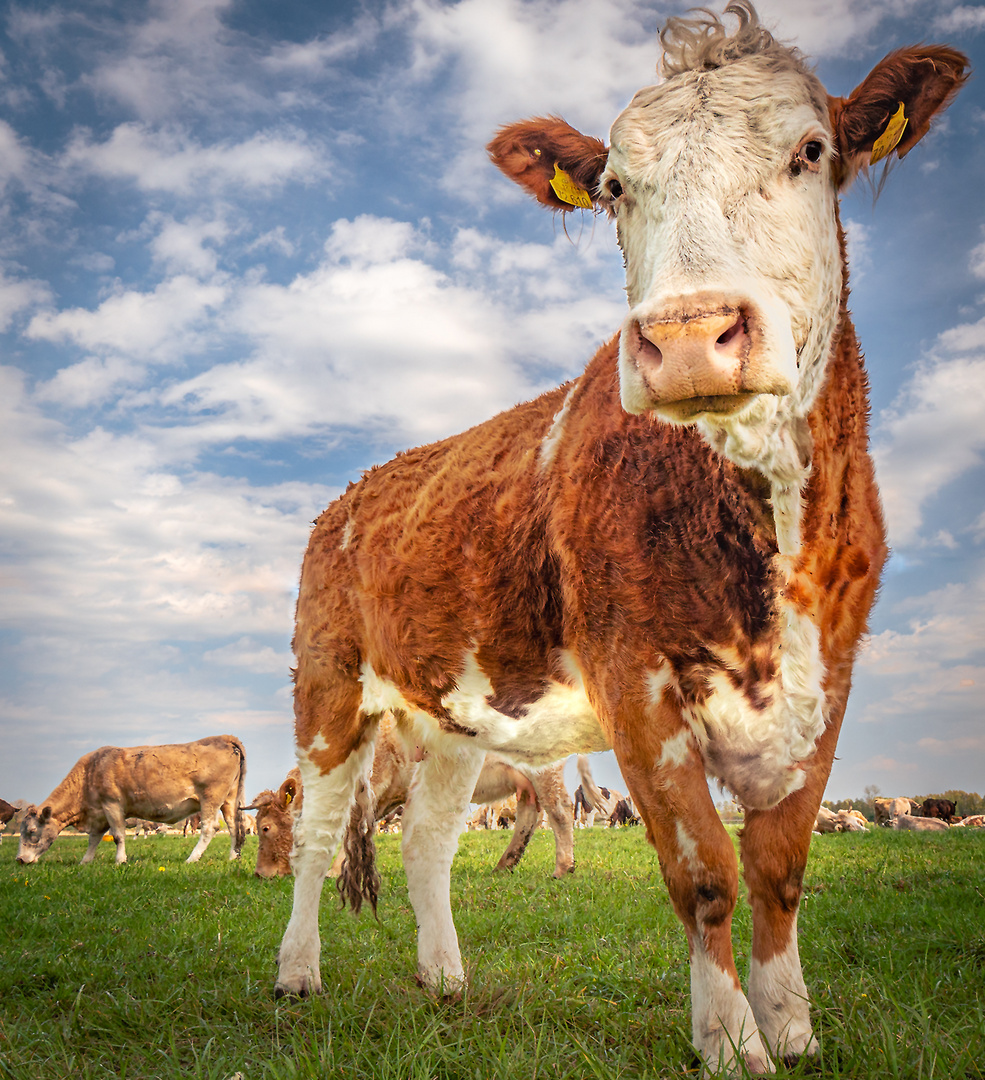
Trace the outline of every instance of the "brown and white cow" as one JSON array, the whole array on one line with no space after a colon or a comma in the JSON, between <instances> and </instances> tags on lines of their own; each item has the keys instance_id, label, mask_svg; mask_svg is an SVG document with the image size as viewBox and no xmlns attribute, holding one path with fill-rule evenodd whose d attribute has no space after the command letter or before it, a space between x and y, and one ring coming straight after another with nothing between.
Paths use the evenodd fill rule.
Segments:
<instances>
[{"instance_id":1,"label":"brown and white cow","mask_svg":"<svg viewBox=\"0 0 985 1080\"><path fill-rule=\"evenodd\" d=\"M306 795L296 837L294 905L279 954L278 995L320 991L318 909L322 883L354 805L371 813L367 791L378 719L388 708L406 715L426 751L403 815L403 860L418 927L418 974L424 985L454 992L466 979L449 902L450 867L485 750L535 764L612 747L646 829L689 943L694 1044L711 1070L768 1072L771 1059L816 1052L797 946L797 913L812 827L830 770L856 655L886 555L883 524L867 443L868 383L849 314L844 236L837 195L879 152L907 155L965 79L966 57L944 46L918 46L891 53L847 98L830 97L798 53L773 39L744 0L727 9L741 24L734 33L708 12L669 22L662 33L664 82L641 90L612 126L609 147L552 117L504 127L489 146L495 163L549 208L571 209L565 198L592 202L613 218L625 260L629 310L619 334L600 348L579 379L442 442L409 451L365 474L317 519L303 564L294 637L296 741ZM747 1000L734 962L730 926L738 890L737 856L708 791L709 772L746 808L741 848L754 926Z\"/></svg>"},{"instance_id":2,"label":"brown and white cow","mask_svg":"<svg viewBox=\"0 0 985 1080\"><path fill-rule=\"evenodd\" d=\"M176 825L194 811L202 812L201 836L186 862L198 861L214 835L218 813L222 813L231 834L230 860L239 857L244 837L242 806L246 766L245 750L239 739L227 734L181 744L124 748L106 746L82 756L40 807L29 805L22 816L18 863L34 863L47 850L63 828L70 826L89 833L89 844L81 863L92 862L104 833L110 832L116 844L116 863L126 863L125 822L128 816Z\"/></svg>"},{"instance_id":3,"label":"brown and white cow","mask_svg":"<svg viewBox=\"0 0 985 1080\"><path fill-rule=\"evenodd\" d=\"M580 782L574 793L574 819L580 828L592 828L597 817L608 821L619 802L624 800L622 793L606 787L600 787L596 784L590 768L588 755L577 755L577 766Z\"/></svg>"},{"instance_id":4,"label":"brown and white cow","mask_svg":"<svg viewBox=\"0 0 985 1080\"><path fill-rule=\"evenodd\" d=\"M303 804L303 789L299 770L295 767L291 769L276 793L270 790L262 791L244 810L256 810L256 830L259 844L255 872L256 877L267 878L291 875L290 857L294 839L294 821Z\"/></svg>"},{"instance_id":5,"label":"brown and white cow","mask_svg":"<svg viewBox=\"0 0 985 1080\"><path fill-rule=\"evenodd\" d=\"M895 822L900 815L908 815L912 814L913 801L905 797L895 797L891 798L875 798L873 802L874 818L876 826L894 827Z\"/></svg>"}]
</instances>

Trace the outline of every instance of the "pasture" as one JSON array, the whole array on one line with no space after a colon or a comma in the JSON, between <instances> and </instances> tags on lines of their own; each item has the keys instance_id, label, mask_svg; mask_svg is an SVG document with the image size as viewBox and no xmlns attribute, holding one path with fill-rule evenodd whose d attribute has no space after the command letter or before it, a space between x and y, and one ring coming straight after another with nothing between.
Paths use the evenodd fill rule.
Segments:
<instances>
[{"instance_id":1,"label":"pasture","mask_svg":"<svg viewBox=\"0 0 985 1080\"><path fill-rule=\"evenodd\" d=\"M472 984L461 1001L437 1002L416 985L414 923L400 864L399 836L378 837L383 888L378 923L367 910L357 920L337 908L328 882L321 913L322 971L335 991L311 1002L274 1001L275 953L291 910L292 879L261 881L252 876L257 839L248 837L241 866L228 863L222 845L213 845L198 865L184 864L195 838L140 838L128 843L129 865L116 867L107 843L90 867L78 866L86 841L61 837L38 865L19 867L12 837L0 849L0 1077L37 1080L96 1077L273 1080L310 1077L403 1080L666 1077L698 1074L690 1039L688 967L684 934L670 906L654 855L639 829L577 831L575 875L553 881L554 844L548 829L537 832L522 863L511 876L490 872L507 840L506 832L464 834L453 871L452 901ZM779 1069L780 1076L970 1080L985 1075L985 830L919 835L884 831L813 838L800 917L802 957L822 1053L821 1063ZM748 967L749 910L739 903L734 931L740 972Z\"/></svg>"}]
</instances>

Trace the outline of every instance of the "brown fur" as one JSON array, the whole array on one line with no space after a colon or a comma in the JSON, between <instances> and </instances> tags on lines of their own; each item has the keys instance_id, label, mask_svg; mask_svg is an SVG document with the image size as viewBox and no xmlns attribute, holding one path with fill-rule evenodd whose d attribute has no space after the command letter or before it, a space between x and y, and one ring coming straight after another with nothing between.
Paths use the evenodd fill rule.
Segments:
<instances>
[{"instance_id":1,"label":"brown fur","mask_svg":"<svg viewBox=\"0 0 985 1080\"><path fill-rule=\"evenodd\" d=\"M256 833L259 841L255 875L262 878L291 875L290 855L293 845L293 832L294 820L303 806L303 792L299 769L294 767L276 792L267 790L259 794L246 809L256 809Z\"/></svg>"},{"instance_id":2,"label":"brown fur","mask_svg":"<svg viewBox=\"0 0 985 1080\"><path fill-rule=\"evenodd\" d=\"M491 684L490 704L515 717L561 675L560 651L572 656L660 859L664 880L690 942L738 989L730 923L739 890L736 853L711 800L706 779L721 752L711 737L703 758L694 739L664 760L666 741L688 731L681 705L704 702L712 676L732 680L756 707L756 691L776 674L782 599L811 620L820 636L827 724L803 770L803 786L769 809L747 808L740 844L753 920L752 956L762 965L791 948L812 829L832 764L856 656L886 557L884 528L868 445L868 383L849 310L844 236L839 227L845 281L826 379L808 418L814 461L804 493L799 554L779 557L769 487L760 473L742 469L713 451L693 428L667 426L650 414L629 415L620 407L616 338L601 346L573 387L561 387L450 439L408 452L366 474L318 518L305 558L297 611L297 738L325 774L342 763L371 732L377 717L362 712L361 665L366 665L442 729L456 726L441 701L457 686L470 652ZM489 147L495 163L549 208L559 208L547 182L557 161L593 192L606 159L602 145L552 117L502 128ZM965 58L949 49L906 50L905 61L888 60L893 92L912 88L913 130L900 145L904 154L959 84ZM847 176L881 132L873 119L884 107L881 83L866 81L846 102L831 100L834 134ZM676 693L652 698L648 674L669 670ZM545 466L539 452L563 403L564 425ZM688 852L683 851L677 827L686 824ZM318 734L328 748L312 751Z\"/></svg>"}]
</instances>

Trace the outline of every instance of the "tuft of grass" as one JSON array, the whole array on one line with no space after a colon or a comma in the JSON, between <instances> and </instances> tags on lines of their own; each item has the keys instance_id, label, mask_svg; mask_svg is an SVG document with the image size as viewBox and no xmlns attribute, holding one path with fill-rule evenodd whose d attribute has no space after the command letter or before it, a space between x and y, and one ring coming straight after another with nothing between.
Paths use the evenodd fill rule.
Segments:
<instances>
[{"instance_id":1,"label":"tuft of grass","mask_svg":"<svg viewBox=\"0 0 985 1080\"><path fill-rule=\"evenodd\" d=\"M19 867L14 842L0 846L0 1078L197 1078L201 1080L372 1077L381 1080L578 1080L699 1075L690 1040L687 946L641 829L576 832L576 874L553 881L553 838L546 830L536 834L521 865L509 876L491 872L507 839L503 832L463 835L453 873L453 906L471 983L459 1001L439 1001L417 986L413 916L400 863L399 836L377 838L383 887L379 920L340 911L329 880L321 909L322 973L328 992L315 1000L274 1002L275 955L291 910L292 880L263 881L252 876L257 841L249 840L242 864L229 863L218 844L195 866L183 863L194 839L151 837L128 841L129 865L117 868L106 850L88 867L79 866L86 839L60 838L38 865ZM985 831L925 835L882 832L815 837L800 918L800 949L823 1053L819 1062L779 1068L778 1075L921 1080L982 1080L985 1057ZM740 903L733 928L739 970L749 967L749 910Z\"/></svg>"}]
</instances>

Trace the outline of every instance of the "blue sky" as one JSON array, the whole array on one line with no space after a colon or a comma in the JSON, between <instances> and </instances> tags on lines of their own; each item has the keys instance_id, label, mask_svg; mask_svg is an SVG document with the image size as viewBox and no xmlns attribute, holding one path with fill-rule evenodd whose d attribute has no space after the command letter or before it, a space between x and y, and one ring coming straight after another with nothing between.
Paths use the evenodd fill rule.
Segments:
<instances>
[{"instance_id":1,"label":"blue sky","mask_svg":"<svg viewBox=\"0 0 985 1080\"><path fill-rule=\"evenodd\" d=\"M232 0L50 0L0 6L0 796L41 800L81 754L100 745L177 741L231 731L247 744L249 795L280 782L293 760L288 648L299 565L311 520L363 469L403 448L450 434L576 374L624 316L623 273L611 226L602 218L571 216L567 230L498 175L482 149L499 123L550 112L601 138L636 89L654 81L658 26L683 8L638 0L404 0L400 3ZM864 182L842 200L851 240L854 312L873 384L873 440L894 551L860 663L828 796L854 796L871 784L888 794L985 789L985 725L982 720L985 565L985 90L974 79L934 131L894 171L877 201ZM985 68L985 6L946 0L762 0L762 17L811 56L830 92L847 94L888 50L919 41L951 41ZM596 777L621 788L610 754L596 762Z\"/></svg>"}]
</instances>

